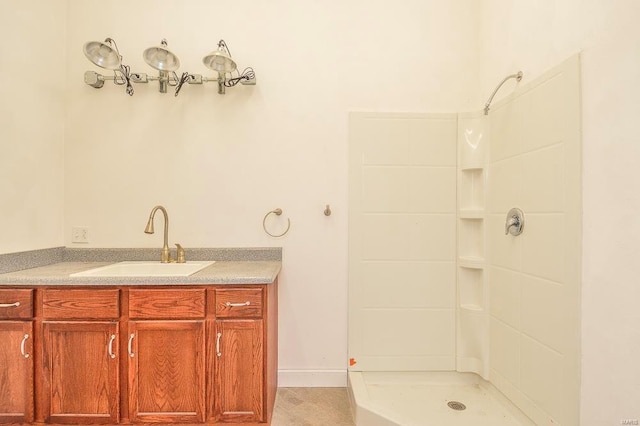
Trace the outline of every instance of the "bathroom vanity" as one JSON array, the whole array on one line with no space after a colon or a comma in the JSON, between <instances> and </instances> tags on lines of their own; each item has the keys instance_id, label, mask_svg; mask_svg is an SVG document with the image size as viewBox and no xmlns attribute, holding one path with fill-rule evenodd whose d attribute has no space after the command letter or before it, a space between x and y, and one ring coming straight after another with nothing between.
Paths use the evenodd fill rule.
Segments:
<instances>
[{"instance_id":1,"label":"bathroom vanity","mask_svg":"<svg viewBox=\"0 0 640 426\"><path fill-rule=\"evenodd\" d=\"M95 424L161 423L216 424L269 424L274 405L277 383L277 278L280 268L280 261L248 262L218 262L190 277L145 279L138 277L128 280L109 278L69 278L70 273L89 268L92 264L68 262L0 275L0 423Z\"/></svg>"}]
</instances>

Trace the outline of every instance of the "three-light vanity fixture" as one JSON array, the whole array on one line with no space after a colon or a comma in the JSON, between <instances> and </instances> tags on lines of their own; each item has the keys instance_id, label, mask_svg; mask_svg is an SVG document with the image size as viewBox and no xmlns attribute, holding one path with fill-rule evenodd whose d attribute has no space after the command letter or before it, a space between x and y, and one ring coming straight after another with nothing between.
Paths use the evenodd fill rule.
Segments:
<instances>
[{"instance_id":1,"label":"three-light vanity fixture","mask_svg":"<svg viewBox=\"0 0 640 426\"><path fill-rule=\"evenodd\" d=\"M224 40L219 40L217 49L203 57L203 62L206 67L217 72L217 77L210 77L184 72L179 77L176 72L180 65L178 57L167 48L168 44L164 38L159 45L145 49L143 53L143 58L148 65L158 71L158 76L151 76L144 73L132 73L129 66L122 64L122 57L114 40L108 37L104 42L95 41L87 42L83 48L84 55L94 64L102 68L113 71L113 76L107 76L91 71L86 71L84 75L85 83L95 88L103 88L105 80L112 80L117 85L125 85L126 93L131 96L135 93L131 83L147 83L151 81L158 81L160 93L166 93L168 86L175 87L175 96L177 96L185 83L192 84L202 84L206 82L218 82L218 94L224 94L227 87L232 87L240 83L244 85L256 85L255 73L251 67L245 68L242 72L238 71L236 63L232 58L229 50Z\"/></svg>"}]
</instances>

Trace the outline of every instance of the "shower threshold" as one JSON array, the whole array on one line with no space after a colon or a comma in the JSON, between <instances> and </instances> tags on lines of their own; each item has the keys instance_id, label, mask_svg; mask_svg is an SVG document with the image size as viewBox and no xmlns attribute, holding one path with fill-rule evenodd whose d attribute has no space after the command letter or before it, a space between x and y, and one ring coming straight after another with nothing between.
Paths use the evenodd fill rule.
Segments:
<instances>
[{"instance_id":1,"label":"shower threshold","mask_svg":"<svg viewBox=\"0 0 640 426\"><path fill-rule=\"evenodd\" d=\"M355 426L528 426L535 426L522 412L491 384L473 373L441 372L360 372L350 371L348 375L349 385L348 389Z\"/></svg>"}]
</instances>

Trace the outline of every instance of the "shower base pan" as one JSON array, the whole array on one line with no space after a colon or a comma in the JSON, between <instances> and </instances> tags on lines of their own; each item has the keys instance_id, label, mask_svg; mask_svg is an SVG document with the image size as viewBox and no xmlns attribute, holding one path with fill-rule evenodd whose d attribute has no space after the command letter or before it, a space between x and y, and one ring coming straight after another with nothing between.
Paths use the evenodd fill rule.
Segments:
<instances>
[{"instance_id":1,"label":"shower base pan","mask_svg":"<svg viewBox=\"0 0 640 426\"><path fill-rule=\"evenodd\" d=\"M348 372L350 402L353 416L356 426L529 426L536 426L526 416L492 385L473 373L439 372L355 372Z\"/></svg>"}]
</instances>

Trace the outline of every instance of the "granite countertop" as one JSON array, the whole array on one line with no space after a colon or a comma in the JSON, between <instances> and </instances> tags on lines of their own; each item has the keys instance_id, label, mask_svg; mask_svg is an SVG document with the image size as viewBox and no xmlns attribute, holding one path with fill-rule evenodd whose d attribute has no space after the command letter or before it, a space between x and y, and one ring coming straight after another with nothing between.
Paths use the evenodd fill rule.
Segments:
<instances>
[{"instance_id":1,"label":"granite countertop","mask_svg":"<svg viewBox=\"0 0 640 426\"><path fill-rule=\"evenodd\" d=\"M21 256L19 264L12 271L0 274L0 287L12 285L166 285L238 284L269 284L274 282L281 269L281 249L194 249L187 252L187 260L216 260L213 264L187 277L71 277L69 275L125 260L152 260L157 257L157 249L151 252L147 249L134 249L136 256L132 255L132 250L108 249L88 249L83 251L64 249L58 253L47 252L47 262L37 259L44 253L36 253L35 257ZM0 263L5 263L5 270L8 269L6 262L15 262L16 257L9 257L3 254L0 258Z\"/></svg>"}]
</instances>

